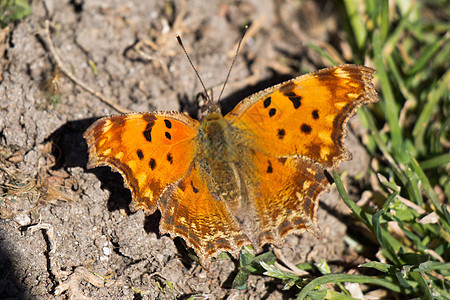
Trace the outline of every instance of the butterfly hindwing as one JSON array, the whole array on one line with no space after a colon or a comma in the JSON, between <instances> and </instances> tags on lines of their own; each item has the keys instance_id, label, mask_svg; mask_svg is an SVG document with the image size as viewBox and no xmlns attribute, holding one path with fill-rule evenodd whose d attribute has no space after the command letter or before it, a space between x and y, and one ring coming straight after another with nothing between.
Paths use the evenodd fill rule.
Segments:
<instances>
[{"instance_id":1,"label":"butterfly hindwing","mask_svg":"<svg viewBox=\"0 0 450 300\"><path fill-rule=\"evenodd\" d=\"M253 200L256 219L255 229L257 233L254 238L257 247L270 243L280 247L284 244L284 239L289 233L301 234L305 229L317 233L317 223L318 196L329 187L322 167L315 163L294 157L286 158L280 158L269 156L259 152L255 152L255 156L257 171L257 179L258 183L251 187L251 193Z\"/></svg>"},{"instance_id":2,"label":"butterfly hindwing","mask_svg":"<svg viewBox=\"0 0 450 300\"><path fill-rule=\"evenodd\" d=\"M231 213L226 203L215 197L208 188L205 181L198 172L197 166L194 165L189 173L169 192L168 197L164 197L161 201L160 209L162 214L160 227L162 233L168 232L172 237L179 236L183 237L188 245L194 249L200 260L202 266L208 269L212 257L217 257L221 252L226 251L236 257L243 246L251 244L249 240L234 217Z\"/></svg>"}]
</instances>

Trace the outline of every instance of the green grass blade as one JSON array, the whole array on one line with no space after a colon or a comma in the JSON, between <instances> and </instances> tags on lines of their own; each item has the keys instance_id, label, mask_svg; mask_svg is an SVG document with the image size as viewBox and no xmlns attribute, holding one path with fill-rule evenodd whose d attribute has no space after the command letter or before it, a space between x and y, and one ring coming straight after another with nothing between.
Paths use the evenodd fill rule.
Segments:
<instances>
[{"instance_id":1,"label":"green grass blade","mask_svg":"<svg viewBox=\"0 0 450 300\"><path fill-rule=\"evenodd\" d=\"M428 179L428 178L423 171L415 158L411 156L410 159L410 166L414 171L417 175L422 183L422 186L425 192L430 199L434 206L436 211L440 212L440 203L439 203L436 195Z\"/></svg>"},{"instance_id":2,"label":"green grass blade","mask_svg":"<svg viewBox=\"0 0 450 300\"><path fill-rule=\"evenodd\" d=\"M432 90L431 91L428 96L425 105L420 114L417 120L412 133L414 137L415 143L416 148L420 150L421 154L426 152L424 140L425 133L427 129L432 118L433 112L437 106L440 100L443 100L443 95L448 92L450 84L450 71L447 71L438 83L436 84L437 88Z\"/></svg>"},{"instance_id":3,"label":"green grass blade","mask_svg":"<svg viewBox=\"0 0 450 300\"><path fill-rule=\"evenodd\" d=\"M421 55L417 56L420 58L416 61L415 60L413 67L409 70L408 74L413 75L417 73L423 69L424 68L428 68L430 61L437 51L442 48L445 41L447 41L447 39L444 35L444 37L439 40L438 40L433 43L426 45Z\"/></svg>"},{"instance_id":4,"label":"green grass blade","mask_svg":"<svg viewBox=\"0 0 450 300\"><path fill-rule=\"evenodd\" d=\"M306 285L300 292L297 297L297 299L305 299L309 293L319 286L325 284L329 283L346 282L353 282L358 283L371 284L384 287L390 290L399 293L403 290L396 284L391 281L384 279L361 275L345 274L330 274L328 275L324 275L313 280Z\"/></svg>"},{"instance_id":5,"label":"green grass blade","mask_svg":"<svg viewBox=\"0 0 450 300\"><path fill-rule=\"evenodd\" d=\"M395 160L391 155L389 150L376 126L371 114L365 112L361 110L364 114L367 121L369 125L369 129L371 130L372 136L378 147L382 153L384 158L388 161L389 165L397 176L398 176L402 183L402 184L406 185L408 181L407 178Z\"/></svg>"},{"instance_id":6,"label":"green grass blade","mask_svg":"<svg viewBox=\"0 0 450 300\"><path fill-rule=\"evenodd\" d=\"M307 41L305 44L312 49L320 56L328 61L330 65L339 65L340 63L336 61L330 56L328 52L324 50L325 49L313 43Z\"/></svg>"},{"instance_id":7,"label":"green grass blade","mask_svg":"<svg viewBox=\"0 0 450 300\"><path fill-rule=\"evenodd\" d=\"M380 39L383 45L385 41L391 26L389 23L389 8L388 1L384 0L379 2L381 2L380 22Z\"/></svg>"},{"instance_id":8,"label":"green grass blade","mask_svg":"<svg viewBox=\"0 0 450 300\"><path fill-rule=\"evenodd\" d=\"M416 104L418 102L417 98L414 94L409 91L407 84L402 76L399 71L397 65L394 61L393 57L390 55L386 55L388 56L384 56L387 64L391 72L395 79L395 81L399 88L404 98L404 99L408 99L408 101L412 101Z\"/></svg>"},{"instance_id":9,"label":"green grass blade","mask_svg":"<svg viewBox=\"0 0 450 300\"><path fill-rule=\"evenodd\" d=\"M433 300L433 298L430 290L427 283L426 283L424 278L424 274L420 273L422 272L410 272L409 274L412 278L414 281L418 283L420 288L423 293L423 294L421 297L421 299L428 300Z\"/></svg>"},{"instance_id":10,"label":"green grass blade","mask_svg":"<svg viewBox=\"0 0 450 300\"><path fill-rule=\"evenodd\" d=\"M385 68L383 59L381 55L382 51L380 36L380 32L375 31L373 35L373 41L374 53L376 53L375 58L377 73L376 73L380 81L381 88L383 93L383 110L389 125L393 151L396 156L402 156L402 133L399 124L398 119L399 109L398 105L395 100L394 94L392 89L388 75Z\"/></svg>"},{"instance_id":11,"label":"green grass blade","mask_svg":"<svg viewBox=\"0 0 450 300\"><path fill-rule=\"evenodd\" d=\"M423 170L432 169L444 166L450 163L450 152L449 154L445 154L439 155L430 159L423 161L419 163L420 166Z\"/></svg>"},{"instance_id":12,"label":"green grass blade","mask_svg":"<svg viewBox=\"0 0 450 300\"><path fill-rule=\"evenodd\" d=\"M379 226L378 219L376 219L370 213L365 212L350 199L347 194L340 178L336 171L333 171L333 177L335 181L336 186L344 202L352 211L369 229L375 233L380 243L383 247L383 253L386 258L398 265L401 264L398 257L396 253L403 245L398 241L387 231ZM378 217L382 214L382 210L378 212ZM391 198L389 201L393 200Z\"/></svg>"},{"instance_id":13,"label":"green grass blade","mask_svg":"<svg viewBox=\"0 0 450 300\"><path fill-rule=\"evenodd\" d=\"M408 186L407 191L409 192L409 196L410 200L417 204L417 205L422 206L423 201L421 191L420 193L419 186L419 180L417 175L414 171L410 166L410 164L408 164L404 171L406 176L408 179ZM410 161L413 158L409 152L407 152L410 157Z\"/></svg>"},{"instance_id":14,"label":"green grass blade","mask_svg":"<svg viewBox=\"0 0 450 300\"><path fill-rule=\"evenodd\" d=\"M440 149L442 148L441 139L442 139L447 135L450 130L450 117L447 117L443 123L440 129L432 149L432 153L436 153L437 154L441 153L442 150ZM447 103L444 104L444 106L450 106L450 102L447 95Z\"/></svg>"},{"instance_id":15,"label":"green grass blade","mask_svg":"<svg viewBox=\"0 0 450 300\"><path fill-rule=\"evenodd\" d=\"M356 45L358 49L362 49L366 42L367 36L367 32L366 27L364 24L363 16L358 12L358 7L361 3L355 0L344 0L345 9L347 10L347 16L354 36L356 41Z\"/></svg>"},{"instance_id":16,"label":"green grass blade","mask_svg":"<svg viewBox=\"0 0 450 300\"><path fill-rule=\"evenodd\" d=\"M387 241L389 240L387 239L392 240L393 238L387 231L383 230L380 224L380 217L384 212L383 210L379 210L373 217L373 229L377 237L378 241L381 246L383 250L383 254L396 265L400 265L401 264L399 260L395 250L392 248L392 244Z\"/></svg>"},{"instance_id":17,"label":"green grass blade","mask_svg":"<svg viewBox=\"0 0 450 300\"><path fill-rule=\"evenodd\" d=\"M347 193L346 192L342 182L337 172L333 170L332 174L337 188L345 204L352 210L353 214L357 216L365 225L370 227L372 226L371 222L369 222L367 216L366 218L365 214L360 207L356 205L356 203L349 198Z\"/></svg>"},{"instance_id":18,"label":"green grass blade","mask_svg":"<svg viewBox=\"0 0 450 300\"><path fill-rule=\"evenodd\" d=\"M450 264L449 262L445 263L430 261L420 264L419 269L424 272L427 272L435 270L443 270L450 271Z\"/></svg>"},{"instance_id":19,"label":"green grass blade","mask_svg":"<svg viewBox=\"0 0 450 300\"><path fill-rule=\"evenodd\" d=\"M410 21L409 22L409 17L411 13L413 10L413 5L411 5L406 13L402 17L397 25L393 31L387 39L383 46L383 57L387 58L385 57L391 56L391 54L397 47L401 39L404 35L405 28L406 28Z\"/></svg>"}]
</instances>

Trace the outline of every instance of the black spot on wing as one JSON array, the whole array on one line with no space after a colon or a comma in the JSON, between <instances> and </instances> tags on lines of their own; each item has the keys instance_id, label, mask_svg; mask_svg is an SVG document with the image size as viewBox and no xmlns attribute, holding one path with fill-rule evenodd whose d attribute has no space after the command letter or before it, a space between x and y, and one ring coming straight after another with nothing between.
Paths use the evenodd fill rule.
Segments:
<instances>
[{"instance_id":1,"label":"black spot on wing","mask_svg":"<svg viewBox=\"0 0 450 300\"><path fill-rule=\"evenodd\" d=\"M156 162L154 158L151 158L149 162L149 165L152 171L153 170L156 168Z\"/></svg>"},{"instance_id":2,"label":"black spot on wing","mask_svg":"<svg viewBox=\"0 0 450 300\"><path fill-rule=\"evenodd\" d=\"M269 173L273 173L273 168L270 160L268 160L268 166L266 172Z\"/></svg>"},{"instance_id":3,"label":"black spot on wing","mask_svg":"<svg viewBox=\"0 0 450 300\"><path fill-rule=\"evenodd\" d=\"M270 106L271 102L271 97L269 97L265 99L263 103L264 107L264 108L268 108Z\"/></svg>"},{"instance_id":4,"label":"black spot on wing","mask_svg":"<svg viewBox=\"0 0 450 300\"><path fill-rule=\"evenodd\" d=\"M144 155L141 149L138 149L136 152L137 155L140 160L142 160L144 157Z\"/></svg>"},{"instance_id":5,"label":"black spot on wing","mask_svg":"<svg viewBox=\"0 0 450 300\"><path fill-rule=\"evenodd\" d=\"M270 107L271 103L271 97L266 98L263 102L263 105L266 109ZM271 117L274 116L276 112L276 109L274 108L270 108L268 113L270 118Z\"/></svg>"},{"instance_id":6,"label":"black spot on wing","mask_svg":"<svg viewBox=\"0 0 450 300\"><path fill-rule=\"evenodd\" d=\"M191 186L194 193L198 193L199 191L194 185L192 181L191 182Z\"/></svg>"},{"instance_id":7,"label":"black spot on wing","mask_svg":"<svg viewBox=\"0 0 450 300\"><path fill-rule=\"evenodd\" d=\"M153 121L148 123L147 124L145 130L143 132L144 138L149 142L153 141L152 140L151 132L153 127L155 124L155 122Z\"/></svg>"},{"instance_id":8,"label":"black spot on wing","mask_svg":"<svg viewBox=\"0 0 450 300\"><path fill-rule=\"evenodd\" d=\"M275 115L276 113L276 109L275 108L271 108L269 111L269 117L271 117Z\"/></svg>"},{"instance_id":9,"label":"black spot on wing","mask_svg":"<svg viewBox=\"0 0 450 300\"><path fill-rule=\"evenodd\" d=\"M167 161L171 164L173 164L173 158L171 154L172 153L168 153L166 157Z\"/></svg>"},{"instance_id":10,"label":"black spot on wing","mask_svg":"<svg viewBox=\"0 0 450 300\"><path fill-rule=\"evenodd\" d=\"M287 92L285 92L284 95L292 102L295 109L298 109L301 105L301 101L302 97L297 95L297 94L291 91Z\"/></svg>"},{"instance_id":11,"label":"black spot on wing","mask_svg":"<svg viewBox=\"0 0 450 300\"><path fill-rule=\"evenodd\" d=\"M310 126L306 124L302 124L301 127L301 131L306 134L309 134L311 132L312 128Z\"/></svg>"},{"instance_id":12,"label":"black spot on wing","mask_svg":"<svg viewBox=\"0 0 450 300\"><path fill-rule=\"evenodd\" d=\"M168 129L172 128L172 124L170 120L165 119L164 121L165 125Z\"/></svg>"},{"instance_id":13,"label":"black spot on wing","mask_svg":"<svg viewBox=\"0 0 450 300\"><path fill-rule=\"evenodd\" d=\"M313 119L315 119L315 120L319 119L319 117L318 110L313 110L312 115Z\"/></svg>"},{"instance_id":14,"label":"black spot on wing","mask_svg":"<svg viewBox=\"0 0 450 300\"><path fill-rule=\"evenodd\" d=\"M283 139L286 134L285 129L281 128L282 129L278 129L277 136L279 139Z\"/></svg>"},{"instance_id":15,"label":"black spot on wing","mask_svg":"<svg viewBox=\"0 0 450 300\"><path fill-rule=\"evenodd\" d=\"M165 132L165 137L169 140L171 140L171 134L169 132Z\"/></svg>"}]
</instances>

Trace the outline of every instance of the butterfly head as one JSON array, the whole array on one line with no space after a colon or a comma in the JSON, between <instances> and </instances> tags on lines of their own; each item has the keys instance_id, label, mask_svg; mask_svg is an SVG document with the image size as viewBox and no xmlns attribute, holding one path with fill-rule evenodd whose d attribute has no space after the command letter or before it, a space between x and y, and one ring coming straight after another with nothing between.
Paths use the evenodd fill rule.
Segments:
<instances>
[{"instance_id":1,"label":"butterfly head","mask_svg":"<svg viewBox=\"0 0 450 300\"><path fill-rule=\"evenodd\" d=\"M221 108L218 102L213 100L212 91L211 94L204 97L205 98L205 102L200 108L199 116L199 120L202 121L207 120L213 118L217 118L218 116L222 117L221 110Z\"/></svg>"}]
</instances>

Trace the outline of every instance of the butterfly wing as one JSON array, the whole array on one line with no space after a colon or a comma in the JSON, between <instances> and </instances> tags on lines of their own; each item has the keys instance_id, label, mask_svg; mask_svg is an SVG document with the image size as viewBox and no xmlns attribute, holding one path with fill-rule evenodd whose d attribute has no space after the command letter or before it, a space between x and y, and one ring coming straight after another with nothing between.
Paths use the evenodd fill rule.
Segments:
<instances>
[{"instance_id":1,"label":"butterfly wing","mask_svg":"<svg viewBox=\"0 0 450 300\"><path fill-rule=\"evenodd\" d=\"M306 160L293 157L281 158L266 155L260 152L256 151L254 156L255 162L257 185L253 186L249 192L253 200L253 216L255 232L250 233L256 249L268 243L281 247L284 243L285 236L291 233L300 234L306 230L318 234L317 219L318 197L323 191L328 189L328 182L321 166Z\"/></svg>"},{"instance_id":2,"label":"butterfly wing","mask_svg":"<svg viewBox=\"0 0 450 300\"><path fill-rule=\"evenodd\" d=\"M378 101L372 81L372 74L374 70L363 66L351 65L345 65L320 70L316 72L298 77L284 83L274 86L247 98L237 105L233 111L226 116L236 126L244 130L254 133L253 141L263 153L278 157L296 156L320 163L327 167L334 166L337 162L349 159L350 155L343 146L343 140L346 136L345 125L348 120L360 106Z\"/></svg>"},{"instance_id":3,"label":"butterfly wing","mask_svg":"<svg viewBox=\"0 0 450 300\"><path fill-rule=\"evenodd\" d=\"M253 162L257 184L250 188L254 209L253 218L257 224L252 240L257 248L268 242L280 246L284 243L284 237L290 233L299 233L317 228L318 195L329 187L324 173L324 169L336 167L338 163L351 157L342 144L346 135L345 124L360 106L378 101L372 81L372 69L362 66L346 65L326 69L310 74L302 76L265 90L244 100L231 112L225 117L234 126L249 134L248 146L254 150Z\"/></svg>"},{"instance_id":4,"label":"butterfly wing","mask_svg":"<svg viewBox=\"0 0 450 300\"><path fill-rule=\"evenodd\" d=\"M226 203L215 197L208 188L206 182L199 173L196 165L194 165L189 173L170 192L170 196L162 198L160 209L162 214L160 227L162 233L168 232L172 237L179 236L183 237L187 244L194 249L199 259L201 264L205 269L209 269L209 265L212 257L217 257L221 252L225 251L231 254L236 258L243 246L251 244L249 240L234 217L231 213Z\"/></svg>"},{"instance_id":5,"label":"butterfly wing","mask_svg":"<svg viewBox=\"0 0 450 300\"><path fill-rule=\"evenodd\" d=\"M154 113L121 115L103 118L95 122L84 134L89 148L89 168L106 165L118 170L124 177L126 186L131 190L135 209L143 208L149 215L159 208L161 212L161 234L168 233L173 237L180 236L194 249L203 267L208 268L212 257L216 257L223 251L227 251L236 257L243 246L251 244L224 202L215 198L206 186L206 182L199 174L194 162L197 149L196 141L198 122L183 114L173 112L169 113Z\"/></svg>"},{"instance_id":6,"label":"butterfly wing","mask_svg":"<svg viewBox=\"0 0 450 300\"><path fill-rule=\"evenodd\" d=\"M149 215L156 210L158 201L169 186L182 179L188 172L195 153L194 138L197 133L198 122L183 114L174 112L160 113L128 114L102 118L90 126L84 134L89 150L89 168L104 165L112 167L124 176L126 185L131 191L133 199L133 205L135 209L143 208Z\"/></svg>"}]
</instances>

